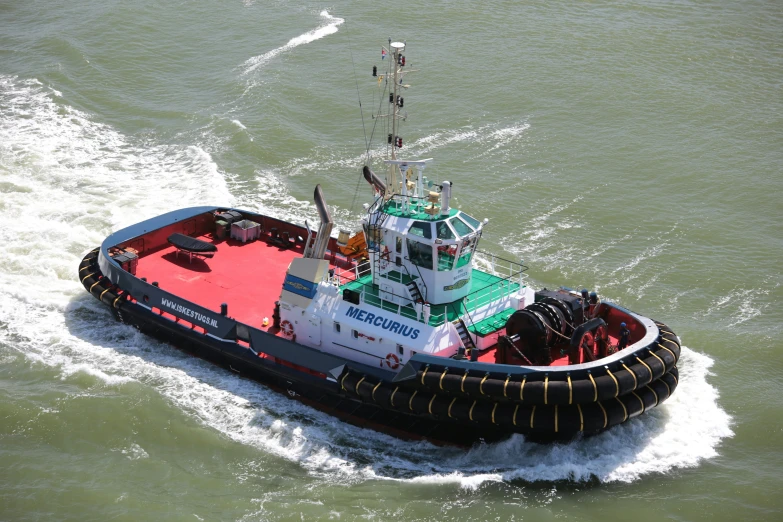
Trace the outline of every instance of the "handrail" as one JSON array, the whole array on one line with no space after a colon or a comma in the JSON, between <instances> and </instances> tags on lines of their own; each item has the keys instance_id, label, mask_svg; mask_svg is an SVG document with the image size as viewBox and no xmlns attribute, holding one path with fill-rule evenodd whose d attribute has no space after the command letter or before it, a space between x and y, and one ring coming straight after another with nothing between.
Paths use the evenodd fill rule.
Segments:
<instances>
[{"instance_id":1,"label":"handrail","mask_svg":"<svg viewBox=\"0 0 783 522\"><path fill-rule=\"evenodd\" d=\"M458 302L446 303L443 309L443 313L431 314L428 323L430 325L439 326L447 322L449 308L460 317L466 316L471 328L475 328L475 323L472 318L469 307L471 302L479 300L488 293L492 295L498 288L498 299L505 299L513 292L512 287L515 277L520 277L519 284L522 285L521 275L529 268L521 263L509 260L481 250L475 250L474 252L490 257L491 270L499 279L468 294ZM373 271L370 266L360 271L361 264L357 263L353 268L351 276L346 276L347 270L336 271L333 276L339 286L357 281ZM418 282L405 264L395 265L401 274L399 283L403 282L402 273L406 275L418 285L420 280L424 288L423 296L426 300L428 289L418 266L411 262L418 272ZM378 287L378 296L372 296L372 298L391 303L397 306L397 311L386 310L401 315L402 305L380 298L381 292L396 297L400 301L410 301L409 296L399 295L389 290L382 290ZM503 276L497 275L496 264L498 260L507 264L508 275ZM373 283L361 283L359 290L362 300L366 302L367 289L373 287ZM389 272L380 275L392 281L396 281L394 277L389 277ZM418 309L416 321L423 322L423 317ZM410 262L408 257L403 258Z\"/></svg>"},{"instance_id":2,"label":"handrail","mask_svg":"<svg viewBox=\"0 0 783 522\"><path fill-rule=\"evenodd\" d=\"M401 276L398 280L393 277L390 277L392 271L387 272L378 274L385 278L399 283L404 284ZM400 268L404 270L405 274L400 275L406 275L413 281L415 280L415 276L412 275L405 265L395 265L394 264L395 268Z\"/></svg>"},{"instance_id":3,"label":"handrail","mask_svg":"<svg viewBox=\"0 0 783 522\"><path fill-rule=\"evenodd\" d=\"M409 262L415 267L419 275L419 278L424 286L424 292L423 296L425 302L428 298L428 289L421 273L418 266L414 263L407 257L403 258ZM407 274L410 276L410 273Z\"/></svg>"},{"instance_id":4,"label":"handrail","mask_svg":"<svg viewBox=\"0 0 783 522\"><path fill-rule=\"evenodd\" d=\"M477 252L481 254L491 256L493 259L492 264L493 272L495 267L495 259L498 259L507 263L510 265L516 265L519 269L514 272L514 267L509 265L509 275L505 277L499 275L491 274L502 278L482 288L473 291L465 296L467 298L484 291L491 288L497 285L502 286L507 282L511 281L515 277L520 276L520 284L521 282L521 274L528 270L528 267L520 263L506 259L484 251L476 250L475 249L474 254Z\"/></svg>"},{"instance_id":5,"label":"handrail","mask_svg":"<svg viewBox=\"0 0 783 522\"><path fill-rule=\"evenodd\" d=\"M419 207L419 209L426 207L429 202L428 196L415 196L411 194L406 195L398 194L394 194L379 208L383 209L390 203L395 204L395 210L399 209L405 199L409 199L408 203L409 205ZM438 212L438 217L441 217Z\"/></svg>"},{"instance_id":6,"label":"handrail","mask_svg":"<svg viewBox=\"0 0 783 522\"><path fill-rule=\"evenodd\" d=\"M460 308L464 307L465 314L470 322L471 327L476 328L469 311L467 307L463 301L459 301L459 306ZM461 310L459 309L454 310L454 303L450 303L450 304L457 315L457 320L462 318Z\"/></svg>"},{"instance_id":7,"label":"handrail","mask_svg":"<svg viewBox=\"0 0 783 522\"><path fill-rule=\"evenodd\" d=\"M503 299L513 292L512 288L512 284L509 279L502 279L468 294L464 298L464 300L469 303L475 300L480 300L482 296L489 294L492 301L492 295L497 287L499 291L497 299Z\"/></svg>"}]
</instances>

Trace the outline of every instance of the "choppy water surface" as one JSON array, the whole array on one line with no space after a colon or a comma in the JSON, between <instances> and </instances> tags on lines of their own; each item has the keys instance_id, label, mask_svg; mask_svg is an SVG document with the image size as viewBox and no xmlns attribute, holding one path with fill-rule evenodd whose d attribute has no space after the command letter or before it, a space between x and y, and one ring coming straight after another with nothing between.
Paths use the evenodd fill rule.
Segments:
<instances>
[{"instance_id":1,"label":"choppy water surface","mask_svg":"<svg viewBox=\"0 0 783 522\"><path fill-rule=\"evenodd\" d=\"M333 520L510 520L591 519L776 520L781 517L781 321L783 113L783 7L777 2L659 2L615 3L417 2L396 8L295 2L10 2L0 5L0 463L0 519ZM354 225L370 192L358 176L366 148L358 97L369 135L379 100L369 73L387 36L407 40L411 88L406 94L405 155L434 158L431 175L454 182L457 205L490 221L483 248L528 263L533 286L588 286L609 299L668 323L684 340L680 388L667 404L608 433L563 445L539 446L519 438L466 450L405 442L343 423L117 324L75 278L80 257L115 229L178 207L212 203L239 206L298 221L315 214L308 198L319 181L341 224Z\"/></svg>"}]
</instances>

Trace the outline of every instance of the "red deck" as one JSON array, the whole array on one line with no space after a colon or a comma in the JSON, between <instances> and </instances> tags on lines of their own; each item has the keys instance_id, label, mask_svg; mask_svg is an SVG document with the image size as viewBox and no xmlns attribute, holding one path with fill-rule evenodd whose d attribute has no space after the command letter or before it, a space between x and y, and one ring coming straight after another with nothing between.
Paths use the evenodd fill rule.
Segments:
<instances>
[{"instance_id":1,"label":"red deck","mask_svg":"<svg viewBox=\"0 0 783 522\"><path fill-rule=\"evenodd\" d=\"M183 299L212 310L219 311L222 303L228 304L228 315L241 322L260 329L271 330L275 302L279 299L287 269L293 259L302 255L303 243L292 243L289 249L265 238L245 243L234 239L215 240L210 233L197 238L218 246L213 258L203 259L194 256L191 261L186 253L177 255L173 245L143 255L139 260L135 277L146 278L149 283L156 282L163 289ZM330 259L330 268L349 269L353 267L352 262L339 255ZM486 363L495 363L495 346L481 353L479 360ZM568 357L553 353L552 366L568 365ZM351 271L342 273L343 278L351 278ZM269 326L263 327L263 318L269 318ZM610 344L617 344L617 339L610 335ZM327 260L332 254L327 252Z\"/></svg>"},{"instance_id":2,"label":"red deck","mask_svg":"<svg viewBox=\"0 0 783 522\"><path fill-rule=\"evenodd\" d=\"M302 255L303 245L298 243L292 248L284 248L275 243L258 240L245 243L233 239L214 240L211 234L197 238L216 245L218 250L211 259L193 258L191 263L186 254L176 254L176 249L172 246L145 255L139 259L136 276L151 282L157 282L161 288L181 298L218 312L222 303L228 304L228 315L241 322L260 329L264 318L268 317L271 328L274 304L279 298L287 269L293 259ZM345 269L345 260L337 256L337 263Z\"/></svg>"}]
</instances>

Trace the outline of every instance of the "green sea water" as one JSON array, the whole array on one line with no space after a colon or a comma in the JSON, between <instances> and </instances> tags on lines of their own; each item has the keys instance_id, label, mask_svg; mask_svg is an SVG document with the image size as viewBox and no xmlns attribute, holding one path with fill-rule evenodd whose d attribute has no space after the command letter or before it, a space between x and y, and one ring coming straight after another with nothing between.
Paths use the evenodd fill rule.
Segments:
<instances>
[{"instance_id":1,"label":"green sea water","mask_svg":"<svg viewBox=\"0 0 783 522\"><path fill-rule=\"evenodd\" d=\"M0 1L0 513L0 520L779 520L783 517L783 342L783 274L783 3L771 1L406 2L402 3L266 1ZM587 287L624 306L667 323L683 339L679 389L666 405L598 437L544 447L518 438L465 450L410 442L352 427L114 322L109 312L83 290L76 275L81 257L116 229L179 207L203 204L233 205L299 222L316 214L310 200L319 182L340 225L354 227L372 193L360 176L368 138L376 171L387 129L372 116L386 109L370 73L389 37L407 42L406 84L403 156L434 159L426 174L453 182L456 205L488 223L481 248L526 263L530 285Z\"/></svg>"}]
</instances>

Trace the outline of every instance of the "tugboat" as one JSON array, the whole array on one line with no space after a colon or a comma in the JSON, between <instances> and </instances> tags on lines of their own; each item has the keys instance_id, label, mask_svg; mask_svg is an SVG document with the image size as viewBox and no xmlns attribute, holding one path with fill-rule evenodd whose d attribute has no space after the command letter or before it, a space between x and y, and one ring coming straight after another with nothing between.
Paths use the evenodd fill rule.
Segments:
<instances>
[{"instance_id":1,"label":"tugboat","mask_svg":"<svg viewBox=\"0 0 783 522\"><path fill-rule=\"evenodd\" d=\"M251 211L216 207L192 207L168 213L115 232L81 261L78 276L87 290L110 308L116 319L352 423L405 438L464 445L502 439L516 432L539 441L562 440L598 433L641 414L665 401L677 387L680 340L666 325L599 298L596 293L565 288L533 290L526 283L524 265L478 249L486 222L451 206L453 185L447 180L437 183L423 174L431 159L399 159L403 138L398 135L406 73L405 44L391 41L383 50L388 66L382 75L373 66L373 76L388 103L388 145L385 180L364 165L362 174L374 191L357 233L341 230L332 238L333 221L319 184L314 194L320 225L290 223Z\"/></svg>"}]
</instances>

